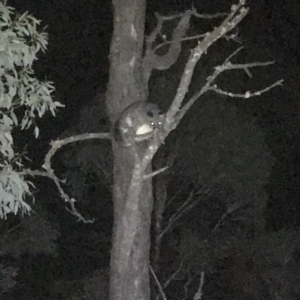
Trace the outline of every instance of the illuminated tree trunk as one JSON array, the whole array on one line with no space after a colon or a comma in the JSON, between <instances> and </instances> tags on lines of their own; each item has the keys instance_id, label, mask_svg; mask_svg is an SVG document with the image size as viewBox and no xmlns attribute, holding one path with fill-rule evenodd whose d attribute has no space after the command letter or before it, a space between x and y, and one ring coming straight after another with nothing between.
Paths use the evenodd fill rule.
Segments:
<instances>
[{"instance_id":1,"label":"illuminated tree trunk","mask_svg":"<svg viewBox=\"0 0 300 300\"><path fill-rule=\"evenodd\" d=\"M194 70L198 62L212 44L236 27L248 12L244 0L240 0L237 5L232 5L230 13L224 17L223 22L205 35L190 52L174 99L167 112L163 128L152 138L148 145L124 147L112 139L114 163L114 185L113 190L114 212L114 221L110 273L110 300L150 300L149 266L150 231L151 215L153 204L152 185L151 160L169 133L177 127L181 120L198 98L208 91L213 90L217 93L228 93L217 88L214 82L218 75L226 70L237 69L244 69L264 64L232 64L230 60L239 50L230 55L222 65L216 67L214 72L207 79L205 85L183 104L183 100L187 94ZM114 30L112 38L110 53L110 75L106 99L106 110L113 125L125 108L135 101L146 101L148 95L147 84L153 69L164 70L169 68L176 62L181 51L181 44L189 27L191 16L202 17L193 10L173 17L179 20L172 33L170 45L165 53L161 55L156 53L157 46L155 42L157 37L161 35L162 25L167 19L158 15L156 28L144 39L145 12L146 0L113 0L114 12ZM260 94L247 92L243 97L247 98ZM143 58L143 45L145 39L145 52ZM279 86L280 81L269 87Z\"/></svg>"},{"instance_id":2,"label":"illuminated tree trunk","mask_svg":"<svg viewBox=\"0 0 300 300\"><path fill-rule=\"evenodd\" d=\"M114 221L110 273L110 300L139 299L150 300L149 273L149 259L151 215L153 202L152 191L152 180L142 180L142 175L134 172L136 149L129 147L125 148L113 141L114 167L114 186L113 190L114 212ZM144 37L145 0L113 0L114 12L114 30L112 38L110 54L110 76L106 101L106 107L112 124L126 106L136 101L145 101L147 97L147 86L143 79L141 63Z\"/></svg>"}]
</instances>

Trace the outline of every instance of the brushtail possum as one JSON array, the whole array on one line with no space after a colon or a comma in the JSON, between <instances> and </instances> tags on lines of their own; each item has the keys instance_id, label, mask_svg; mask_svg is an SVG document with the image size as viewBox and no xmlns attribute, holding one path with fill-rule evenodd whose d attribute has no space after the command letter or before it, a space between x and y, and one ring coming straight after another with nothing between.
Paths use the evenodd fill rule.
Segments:
<instances>
[{"instance_id":1,"label":"brushtail possum","mask_svg":"<svg viewBox=\"0 0 300 300\"><path fill-rule=\"evenodd\" d=\"M156 104L147 102L138 101L130 105L124 110L119 118L116 122L114 126L114 137L117 141L121 141L124 146L130 146L137 142L146 141L151 139L156 131L161 129L163 127L165 119L165 114Z\"/></svg>"}]
</instances>

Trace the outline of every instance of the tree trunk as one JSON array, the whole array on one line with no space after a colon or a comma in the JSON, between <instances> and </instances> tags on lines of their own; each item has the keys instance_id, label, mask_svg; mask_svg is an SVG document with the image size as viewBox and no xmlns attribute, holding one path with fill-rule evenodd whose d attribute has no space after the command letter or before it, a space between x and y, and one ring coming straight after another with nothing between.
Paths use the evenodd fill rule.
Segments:
<instances>
[{"instance_id":1,"label":"tree trunk","mask_svg":"<svg viewBox=\"0 0 300 300\"><path fill-rule=\"evenodd\" d=\"M157 150L168 134L175 129L186 113L200 96L210 90L215 90L215 92L226 93L212 84L221 72L231 69L241 69L240 65L231 65L230 60L238 51L228 57L222 66L218 66L201 89L197 92L182 106L183 101L187 93L197 63L210 46L237 26L247 13L248 9L244 7L244 1L240 0L237 5L232 5L231 11L221 24L206 34L190 53L187 61L174 99L167 112L163 128L149 142L148 147L135 145L134 146L124 147L112 139L112 144L114 160L114 185L113 190L114 212L114 222L110 272L110 300L150 300L149 271L150 227L153 202L151 174L151 161ZM111 44L110 57L111 62L109 83L106 98L106 109L112 123L114 123L126 107L136 101L146 101L148 93L147 84L153 69L165 70L169 68L176 62L181 50L181 43L189 27L191 15L198 17L194 10L189 11L182 15L172 35L173 42L165 54L159 55L155 53L155 41L157 36L161 35L162 24L165 19L158 17L157 26L147 38L145 45L145 57L142 56L143 52L145 17L146 0L113 0L114 12L114 30ZM245 64L243 68L254 66ZM149 176L144 177L146 171ZM249 96L247 91L245 98ZM257 92L250 96L257 95Z\"/></svg>"},{"instance_id":2,"label":"tree trunk","mask_svg":"<svg viewBox=\"0 0 300 300\"><path fill-rule=\"evenodd\" d=\"M142 299L146 300L150 299L149 272L150 226L153 201L151 180L143 180L143 172L134 172L137 154L135 147L123 147L112 140L114 159L114 185L113 190L114 212L114 222L110 271L110 300ZM145 0L113 0L114 10L114 30L111 44L110 57L110 77L106 99L106 108L112 123L116 120L122 111L131 103L137 101L145 101L147 97L147 86L144 80L141 66L144 36Z\"/></svg>"}]
</instances>

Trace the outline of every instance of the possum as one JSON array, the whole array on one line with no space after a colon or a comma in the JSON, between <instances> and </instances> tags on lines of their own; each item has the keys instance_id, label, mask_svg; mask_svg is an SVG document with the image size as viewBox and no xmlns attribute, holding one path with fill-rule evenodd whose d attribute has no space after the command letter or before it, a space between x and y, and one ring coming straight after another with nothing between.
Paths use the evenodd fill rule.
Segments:
<instances>
[{"instance_id":1,"label":"possum","mask_svg":"<svg viewBox=\"0 0 300 300\"><path fill-rule=\"evenodd\" d=\"M116 141L120 141L124 146L131 146L137 142L147 141L151 139L156 131L161 130L164 124L165 120L165 114L156 104L142 101L138 101L130 105L124 110L119 118L116 122L114 128L114 137Z\"/></svg>"}]
</instances>

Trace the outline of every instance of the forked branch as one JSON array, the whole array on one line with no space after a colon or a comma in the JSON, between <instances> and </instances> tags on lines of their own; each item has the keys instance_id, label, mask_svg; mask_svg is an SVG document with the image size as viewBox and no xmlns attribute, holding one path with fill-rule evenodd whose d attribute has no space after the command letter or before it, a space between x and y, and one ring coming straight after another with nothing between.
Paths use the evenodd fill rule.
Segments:
<instances>
[{"instance_id":1,"label":"forked branch","mask_svg":"<svg viewBox=\"0 0 300 300\"><path fill-rule=\"evenodd\" d=\"M78 217L78 221L82 221L85 223L93 223L95 220L88 220L83 217L77 210L75 206L76 200L65 193L61 185L62 180L61 180L56 176L51 164L51 160L55 154L61 147L71 143L82 141L90 139L110 139L110 133L87 133L82 135L72 136L64 139L53 141L51 143L51 147L45 157L45 161L43 166L42 166L45 171L35 170L25 170L19 174L25 176L40 176L47 177L53 180L59 192L62 199L70 205L70 208L65 207L70 213Z\"/></svg>"},{"instance_id":2,"label":"forked branch","mask_svg":"<svg viewBox=\"0 0 300 300\"><path fill-rule=\"evenodd\" d=\"M192 51L185 66L185 67L175 98L166 115L166 121L164 127L164 133L155 137L147 149L143 158L139 163L141 172L145 170L160 146L164 141L168 134L174 129L175 129L179 122L193 102L189 101L189 106L186 106L178 119L177 116L184 98L186 95L196 66L203 54L207 52L208 48L216 41L224 36L238 25L247 14L248 10L245 6L245 0L240 0L238 5L233 5L230 12L222 23L211 32L206 33L204 37ZM147 40L149 45L155 40L156 35L160 32L162 25L163 19L159 19L157 27ZM184 24L184 29L188 25L190 16L193 15L200 16L193 10L182 14L182 19L179 23L182 21ZM213 81L214 77L209 77L205 86L206 92ZM145 60L147 55L154 55L149 53L151 52L151 48L148 44L148 53L146 52ZM181 35L184 34L182 30Z\"/></svg>"},{"instance_id":3,"label":"forked branch","mask_svg":"<svg viewBox=\"0 0 300 300\"><path fill-rule=\"evenodd\" d=\"M174 120L176 115L180 109L182 102L188 91L191 81L194 70L198 62L201 58L203 54L207 52L208 48L215 42L233 29L241 22L248 12L248 8L244 8L245 2L244 0L240 0L239 4L231 6L231 12L225 19L220 26L216 27L212 32L208 32L206 35L191 52L185 67L175 98L172 103L167 114L165 126L166 134L167 134L176 127Z\"/></svg>"},{"instance_id":4,"label":"forked branch","mask_svg":"<svg viewBox=\"0 0 300 300\"><path fill-rule=\"evenodd\" d=\"M218 76L225 71L230 70L239 69L243 69L249 76L249 69L256 67L267 66L272 64L275 62L259 62L240 64L234 64L230 62L230 59L238 53L244 47L241 47L235 51L226 59L222 65L216 66L213 74L207 78L204 86L190 98L187 102L181 109L178 113L174 121L174 125L175 129L179 123L186 113L196 101L198 98L208 91L211 90L217 93L233 97L248 98L258 96L268 91L277 86L282 85L283 80L279 80L265 88L253 92L247 91L245 93L241 94L229 92L218 88L216 84L213 84Z\"/></svg>"}]
</instances>

